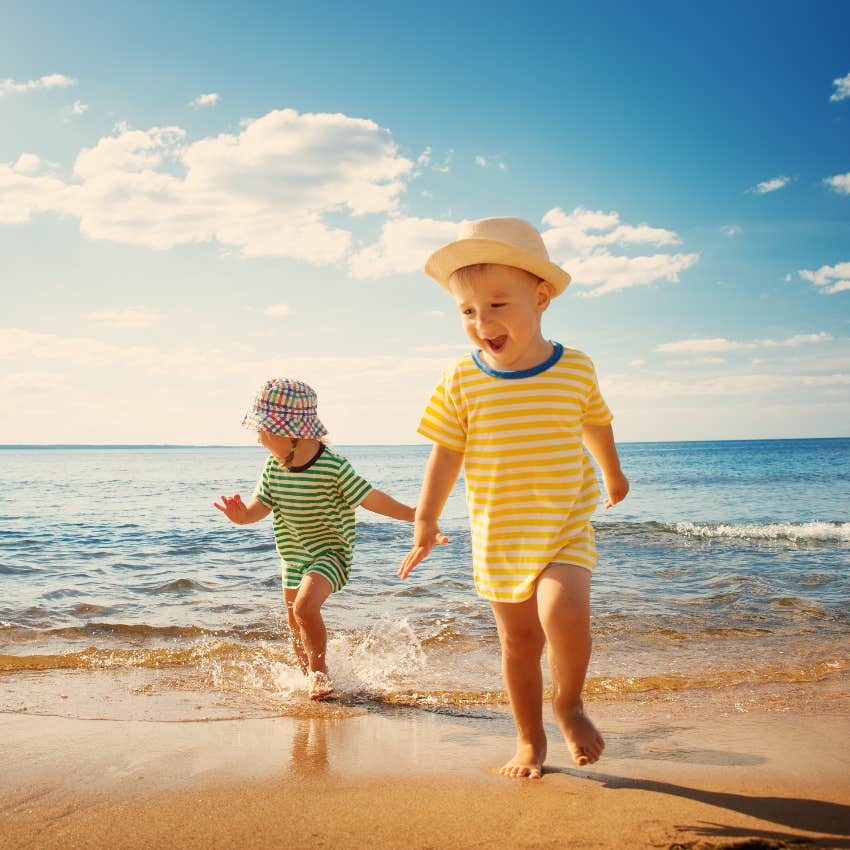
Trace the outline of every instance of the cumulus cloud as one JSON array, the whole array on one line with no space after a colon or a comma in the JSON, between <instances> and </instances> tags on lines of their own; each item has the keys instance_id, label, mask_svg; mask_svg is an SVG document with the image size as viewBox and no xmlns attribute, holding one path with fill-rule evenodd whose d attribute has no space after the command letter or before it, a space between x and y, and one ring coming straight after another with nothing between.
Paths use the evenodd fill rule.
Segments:
<instances>
[{"instance_id":1,"label":"cumulus cloud","mask_svg":"<svg viewBox=\"0 0 850 850\"><path fill-rule=\"evenodd\" d=\"M201 94L190 102L190 106L197 108L205 106L215 106L219 101L220 97L219 93L214 92Z\"/></svg>"},{"instance_id":2,"label":"cumulus cloud","mask_svg":"<svg viewBox=\"0 0 850 850\"><path fill-rule=\"evenodd\" d=\"M18 174L34 175L40 172L51 171L56 168L56 164L42 159L38 156L34 154L25 152L20 155L18 159L11 167L12 171Z\"/></svg>"},{"instance_id":3,"label":"cumulus cloud","mask_svg":"<svg viewBox=\"0 0 850 850\"><path fill-rule=\"evenodd\" d=\"M850 172L843 174L835 175L825 179L824 182L825 183L836 192L840 194L850 194Z\"/></svg>"},{"instance_id":4,"label":"cumulus cloud","mask_svg":"<svg viewBox=\"0 0 850 850\"><path fill-rule=\"evenodd\" d=\"M850 262L844 262L831 266L825 265L816 270L800 270L798 273L801 278L810 282L816 286L822 294L835 294L846 291L850 291Z\"/></svg>"},{"instance_id":5,"label":"cumulus cloud","mask_svg":"<svg viewBox=\"0 0 850 850\"><path fill-rule=\"evenodd\" d=\"M784 187L791 182L791 178L787 176L780 176L770 180L764 181L759 183L748 191L760 194L764 194L776 191Z\"/></svg>"},{"instance_id":6,"label":"cumulus cloud","mask_svg":"<svg viewBox=\"0 0 850 850\"><path fill-rule=\"evenodd\" d=\"M590 295L600 295L633 286L649 284L661 280L677 281L679 273L697 263L698 254L664 253L639 254L642 246L665 247L681 244L680 238L672 231L643 224L635 226L621 223L618 212L592 212L579 207L569 214L558 208L552 208L543 218L543 223L550 226L541 233L552 259L568 270L577 286L587 287ZM405 217L387 220L377 242L358 251L351 259L350 272L355 278L376 277L420 270L425 256L456 237L461 222ZM614 247L623 253L611 253Z\"/></svg>"},{"instance_id":7,"label":"cumulus cloud","mask_svg":"<svg viewBox=\"0 0 850 850\"><path fill-rule=\"evenodd\" d=\"M30 221L32 214L51 211L61 211L64 203L64 194L67 186L63 181L49 173L39 173L49 169L50 164L33 154L24 153L12 164L0 163L0 224L12 224Z\"/></svg>"},{"instance_id":8,"label":"cumulus cloud","mask_svg":"<svg viewBox=\"0 0 850 850\"><path fill-rule=\"evenodd\" d=\"M728 237L732 237L741 234L743 231L742 227L735 225L725 225L721 227L721 232Z\"/></svg>"},{"instance_id":9,"label":"cumulus cloud","mask_svg":"<svg viewBox=\"0 0 850 850\"><path fill-rule=\"evenodd\" d=\"M835 102L850 98L850 72L845 77L837 78L832 82L836 89L830 97L830 102Z\"/></svg>"},{"instance_id":10,"label":"cumulus cloud","mask_svg":"<svg viewBox=\"0 0 850 850\"><path fill-rule=\"evenodd\" d=\"M711 353L763 348L792 347L808 344L815 344L833 341L832 335L825 332L814 334L799 334L782 340L768 339L758 339L750 341L737 341L724 338L711 338L682 340L658 345L655 350L659 352L670 353Z\"/></svg>"},{"instance_id":11,"label":"cumulus cloud","mask_svg":"<svg viewBox=\"0 0 850 850\"><path fill-rule=\"evenodd\" d=\"M77 84L76 80L65 75L59 74L49 74L41 77L37 79L24 82L17 82L11 78L0 79L0 96L7 94L21 93L29 91L72 86Z\"/></svg>"},{"instance_id":12,"label":"cumulus cloud","mask_svg":"<svg viewBox=\"0 0 850 850\"><path fill-rule=\"evenodd\" d=\"M392 219L386 222L377 242L355 253L350 262L350 274L356 278L378 277L421 270L425 258L436 249L455 238L458 231L458 224L451 221L407 217Z\"/></svg>"},{"instance_id":13,"label":"cumulus cloud","mask_svg":"<svg viewBox=\"0 0 850 850\"><path fill-rule=\"evenodd\" d=\"M596 296L635 286L647 285L662 280L677 282L680 273L693 266L699 259L699 254L669 253L640 253L645 247L664 248L681 245L681 239L674 231L645 224L631 225L622 223L618 212L591 211L579 206L569 213L556 206L543 216L543 224L549 227L541 233L552 259L570 273L576 286L589 288L587 295Z\"/></svg>"},{"instance_id":14,"label":"cumulus cloud","mask_svg":"<svg viewBox=\"0 0 850 850\"><path fill-rule=\"evenodd\" d=\"M50 210L79 218L81 232L91 238L164 249L180 244L211 241L236 248L245 256L286 256L316 264L340 262L351 250L353 236L343 226L329 226L324 217L338 214L394 213L415 163L401 155L389 132L373 122L337 114L302 114L290 109L273 111L258 119L244 121L239 134L222 134L188 143L185 131L177 127L157 127L136 131L123 124L76 157L72 182L17 173L9 165L0 165L0 221L27 221L32 213Z\"/></svg>"}]
</instances>

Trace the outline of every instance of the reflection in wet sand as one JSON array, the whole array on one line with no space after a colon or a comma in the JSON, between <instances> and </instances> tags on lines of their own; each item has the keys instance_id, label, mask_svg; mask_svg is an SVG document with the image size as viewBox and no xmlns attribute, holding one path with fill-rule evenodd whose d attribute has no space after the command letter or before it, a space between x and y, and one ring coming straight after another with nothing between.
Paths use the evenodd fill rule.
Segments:
<instances>
[{"instance_id":1,"label":"reflection in wet sand","mask_svg":"<svg viewBox=\"0 0 850 850\"><path fill-rule=\"evenodd\" d=\"M326 774L329 770L329 764L327 742L327 728L329 721L319 718L304 718L296 721L293 738L293 742L290 760L290 773L300 776L314 776Z\"/></svg>"}]
</instances>

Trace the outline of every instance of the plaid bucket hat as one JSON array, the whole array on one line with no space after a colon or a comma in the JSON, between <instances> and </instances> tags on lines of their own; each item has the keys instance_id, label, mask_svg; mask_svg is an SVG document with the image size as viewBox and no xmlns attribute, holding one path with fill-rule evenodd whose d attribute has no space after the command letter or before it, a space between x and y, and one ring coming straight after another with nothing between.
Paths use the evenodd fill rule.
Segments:
<instances>
[{"instance_id":1,"label":"plaid bucket hat","mask_svg":"<svg viewBox=\"0 0 850 850\"><path fill-rule=\"evenodd\" d=\"M252 406L243 419L242 425L257 430L264 430L281 436L318 439L327 434L327 430L317 416L317 397L315 391L303 382L286 378L272 378L267 380L256 395Z\"/></svg>"}]
</instances>

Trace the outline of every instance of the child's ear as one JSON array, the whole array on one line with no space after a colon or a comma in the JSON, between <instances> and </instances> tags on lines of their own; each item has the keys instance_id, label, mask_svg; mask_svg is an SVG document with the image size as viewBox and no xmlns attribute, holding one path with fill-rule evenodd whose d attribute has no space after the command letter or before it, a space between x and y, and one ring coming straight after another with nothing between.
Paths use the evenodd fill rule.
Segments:
<instances>
[{"instance_id":1,"label":"child's ear","mask_svg":"<svg viewBox=\"0 0 850 850\"><path fill-rule=\"evenodd\" d=\"M550 283L543 280L540 280L537 285L536 295L537 297L537 308L541 313L547 309L553 296L553 289Z\"/></svg>"}]
</instances>

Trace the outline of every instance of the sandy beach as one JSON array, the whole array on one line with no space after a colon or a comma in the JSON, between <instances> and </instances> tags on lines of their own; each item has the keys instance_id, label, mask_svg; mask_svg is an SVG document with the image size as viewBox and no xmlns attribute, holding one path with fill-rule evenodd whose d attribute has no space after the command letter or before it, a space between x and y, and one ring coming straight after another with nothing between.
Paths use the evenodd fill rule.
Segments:
<instances>
[{"instance_id":1,"label":"sandy beach","mask_svg":"<svg viewBox=\"0 0 850 850\"><path fill-rule=\"evenodd\" d=\"M655 708L641 716L631 707L609 705L595 713L606 731L608 747L604 760L592 768L572 767L549 719L552 743L545 776L540 782L501 780L491 769L511 749L510 719L461 717L409 710L375 712L330 704L305 708L305 717L186 723L81 720L10 713L1 716L0 843L4 848L197 847L457 848L771 847L850 847L850 718L845 714L753 714L713 719L687 718Z\"/></svg>"}]
</instances>

